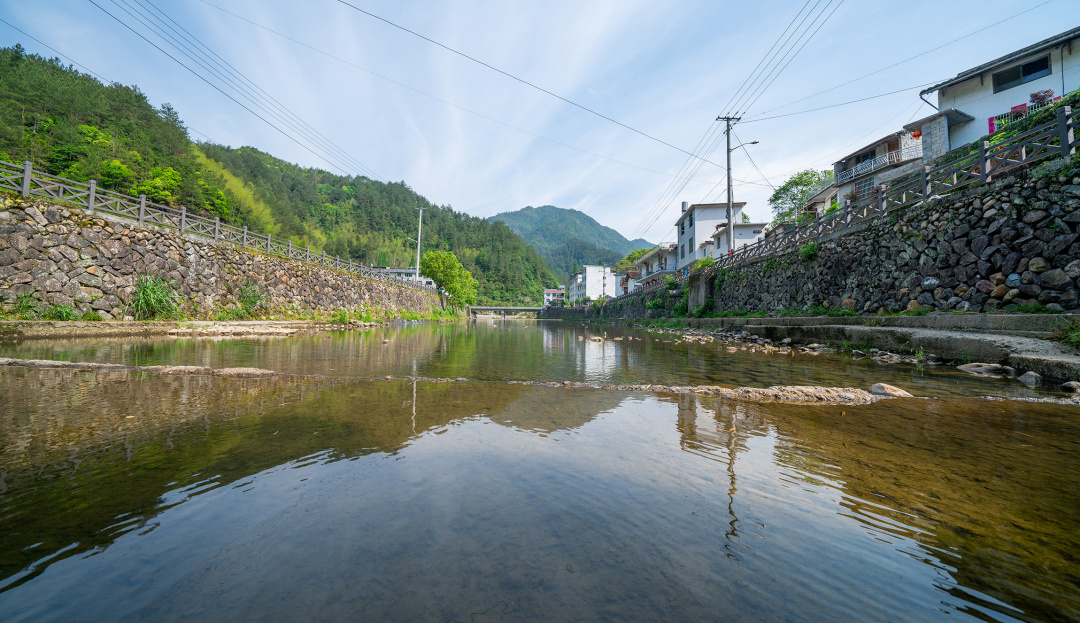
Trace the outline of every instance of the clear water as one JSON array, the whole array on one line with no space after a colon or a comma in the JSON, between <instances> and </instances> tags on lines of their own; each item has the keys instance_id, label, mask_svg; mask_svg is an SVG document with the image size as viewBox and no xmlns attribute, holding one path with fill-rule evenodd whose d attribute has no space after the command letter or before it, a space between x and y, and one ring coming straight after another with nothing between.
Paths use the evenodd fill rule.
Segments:
<instances>
[{"instance_id":1,"label":"clear water","mask_svg":"<svg viewBox=\"0 0 1080 623\"><path fill-rule=\"evenodd\" d=\"M0 356L150 363L256 366L321 378L224 379L209 377L156 377L141 373L4 368L0 379L0 621L206 620L384 620L485 621L508 620L1077 620L1080 616L1080 408L979 397L1033 395L1019 384L973 379L943 368L900 368L825 356L786 357L726 351L724 345L675 343L672 337L625 332L645 340L598 343L575 339L587 331L623 332L561 323L400 327L277 340L96 341L30 342L0 347ZM860 407L761 405L700 397L508 384L501 379L756 385L803 383L862 386L883 380L935 399L887 401ZM482 379L464 384L361 379L415 373L421 376Z\"/></svg>"}]
</instances>

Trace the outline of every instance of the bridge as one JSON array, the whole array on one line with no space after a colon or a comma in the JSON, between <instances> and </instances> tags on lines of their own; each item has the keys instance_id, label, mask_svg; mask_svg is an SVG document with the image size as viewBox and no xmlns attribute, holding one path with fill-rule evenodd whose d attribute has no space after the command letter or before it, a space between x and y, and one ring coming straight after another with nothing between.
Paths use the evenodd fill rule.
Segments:
<instances>
[{"instance_id":1,"label":"bridge","mask_svg":"<svg viewBox=\"0 0 1080 623\"><path fill-rule=\"evenodd\" d=\"M468 309L468 314L471 318L480 315L493 315L500 314L504 316L508 313L516 313L527 312L538 313L544 308L540 307L524 307L502 306L473 306Z\"/></svg>"}]
</instances>

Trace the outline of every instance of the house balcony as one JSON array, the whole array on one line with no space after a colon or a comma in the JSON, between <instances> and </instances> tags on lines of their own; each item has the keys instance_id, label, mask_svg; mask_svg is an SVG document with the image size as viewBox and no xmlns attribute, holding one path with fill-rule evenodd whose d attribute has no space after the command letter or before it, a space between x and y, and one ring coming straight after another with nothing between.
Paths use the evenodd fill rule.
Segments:
<instances>
[{"instance_id":1,"label":"house balcony","mask_svg":"<svg viewBox=\"0 0 1080 623\"><path fill-rule=\"evenodd\" d=\"M1010 111L995 116L989 119L988 124L988 134L993 134L1004 129L1007 125L1023 118L1032 112L1055 105L1062 99L1058 96L1049 101L1041 103L1027 103L1012 107Z\"/></svg>"},{"instance_id":2,"label":"house balcony","mask_svg":"<svg viewBox=\"0 0 1080 623\"><path fill-rule=\"evenodd\" d=\"M888 152L873 159L862 162L854 167L840 172L837 178L837 184L848 182L873 172L922 157L923 151L921 142L895 151Z\"/></svg>"}]
</instances>

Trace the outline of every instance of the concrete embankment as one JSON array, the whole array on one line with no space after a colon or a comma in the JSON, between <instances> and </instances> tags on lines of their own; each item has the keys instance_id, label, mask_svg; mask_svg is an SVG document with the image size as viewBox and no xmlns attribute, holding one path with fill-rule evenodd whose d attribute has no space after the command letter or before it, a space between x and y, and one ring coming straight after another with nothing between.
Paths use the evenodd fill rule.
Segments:
<instances>
[{"instance_id":1,"label":"concrete embankment","mask_svg":"<svg viewBox=\"0 0 1080 623\"><path fill-rule=\"evenodd\" d=\"M18 341L30 339L46 339L88 337L109 338L130 337L284 337L328 330L339 330L347 328L364 328L378 326L384 323L366 323L352 322L347 325L308 321L153 321L149 322L127 321L0 321L0 341Z\"/></svg>"},{"instance_id":2,"label":"concrete embankment","mask_svg":"<svg viewBox=\"0 0 1080 623\"><path fill-rule=\"evenodd\" d=\"M834 345L869 346L883 350L931 355L946 361L999 363L1021 370L1030 370L1048 378L1065 381L1080 380L1080 352L1050 339L1068 323L1067 318L1056 315L963 315L943 314L917 317L842 317L688 319L690 328L739 330L774 341L790 339L793 344L826 343Z\"/></svg>"}]
</instances>

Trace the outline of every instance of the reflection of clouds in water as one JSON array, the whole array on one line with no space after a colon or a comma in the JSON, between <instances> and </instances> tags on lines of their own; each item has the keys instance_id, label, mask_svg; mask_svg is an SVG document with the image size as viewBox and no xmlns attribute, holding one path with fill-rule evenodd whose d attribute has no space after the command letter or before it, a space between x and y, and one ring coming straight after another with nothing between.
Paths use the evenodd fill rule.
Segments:
<instances>
[{"instance_id":1,"label":"reflection of clouds in water","mask_svg":"<svg viewBox=\"0 0 1080 623\"><path fill-rule=\"evenodd\" d=\"M528 431L544 433L577 428L594 419L598 414L615 409L625 398L627 394L623 392L601 391L586 389L556 389L544 387L532 387L530 391L498 413L493 413L489 416L495 423Z\"/></svg>"}]
</instances>

